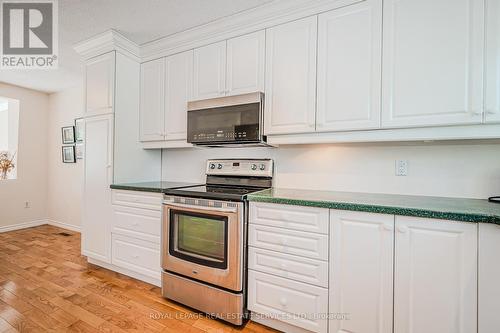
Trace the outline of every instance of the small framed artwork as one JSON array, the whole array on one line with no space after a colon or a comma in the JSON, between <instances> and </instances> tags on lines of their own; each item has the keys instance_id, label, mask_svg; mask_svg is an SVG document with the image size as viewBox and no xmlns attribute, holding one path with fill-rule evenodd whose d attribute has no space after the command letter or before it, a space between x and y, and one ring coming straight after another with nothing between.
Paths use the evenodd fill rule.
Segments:
<instances>
[{"instance_id":1,"label":"small framed artwork","mask_svg":"<svg viewBox=\"0 0 500 333\"><path fill-rule=\"evenodd\" d=\"M75 152L75 146L63 146L62 149L62 159L63 163L76 163Z\"/></svg>"},{"instance_id":2,"label":"small framed artwork","mask_svg":"<svg viewBox=\"0 0 500 333\"><path fill-rule=\"evenodd\" d=\"M73 126L69 126L65 127L62 127L62 138L63 144L71 144L75 142L75 127Z\"/></svg>"},{"instance_id":3,"label":"small framed artwork","mask_svg":"<svg viewBox=\"0 0 500 333\"><path fill-rule=\"evenodd\" d=\"M83 142L84 140L84 119L82 118L79 118L75 119L75 141L78 142Z\"/></svg>"},{"instance_id":4,"label":"small framed artwork","mask_svg":"<svg viewBox=\"0 0 500 333\"><path fill-rule=\"evenodd\" d=\"M79 160L83 159L83 143L79 142L81 143L76 143L75 148L75 157L78 161Z\"/></svg>"}]
</instances>

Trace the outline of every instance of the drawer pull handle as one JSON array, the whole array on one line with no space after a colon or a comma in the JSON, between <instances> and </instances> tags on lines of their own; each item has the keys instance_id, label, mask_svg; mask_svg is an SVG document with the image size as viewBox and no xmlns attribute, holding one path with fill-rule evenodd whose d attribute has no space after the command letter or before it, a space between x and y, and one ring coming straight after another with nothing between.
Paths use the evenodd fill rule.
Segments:
<instances>
[{"instance_id":1,"label":"drawer pull handle","mask_svg":"<svg viewBox=\"0 0 500 333\"><path fill-rule=\"evenodd\" d=\"M283 297L280 299L280 303L282 307L286 307L287 305L287 299Z\"/></svg>"},{"instance_id":2,"label":"drawer pull handle","mask_svg":"<svg viewBox=\"0 0 500 333\"><path fill-rule=\"evenodd\" d=\"M134 260L135 259L138 259L140 257L137 255L133 255Z\"/></svg>"},{"instance_id":3,"label":"drawer pull handle","mask_svg":"<svg viewBox=\"0 0 500 333\"><path fill-rule=\"evenodd\" d=\"M134 227L140 226L139 225L139 223L136 222L131 225Z\"/></svg>"}]
</instances>

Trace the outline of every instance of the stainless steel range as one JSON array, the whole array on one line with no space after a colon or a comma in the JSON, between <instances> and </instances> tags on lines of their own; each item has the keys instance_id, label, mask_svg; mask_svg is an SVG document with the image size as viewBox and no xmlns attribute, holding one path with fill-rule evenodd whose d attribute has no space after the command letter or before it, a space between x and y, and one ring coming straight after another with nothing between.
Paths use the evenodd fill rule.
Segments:
<instances>
[{"instance_id":1,"label":"stainless steel range","mask_svg":"<svg viewBox=\"0 0 500 333\"><path fill-rule=\"evenodd\" d=\"M267 188L272 187L273 161L268 159L247 159L243 160L226 159L207 161L206 176L206 185L166 190L164 198L162 240L162 290L163 296L240 326L246 317L246 269L248 204L245 199L247 194Z\"/></svg>"}]
</instances>

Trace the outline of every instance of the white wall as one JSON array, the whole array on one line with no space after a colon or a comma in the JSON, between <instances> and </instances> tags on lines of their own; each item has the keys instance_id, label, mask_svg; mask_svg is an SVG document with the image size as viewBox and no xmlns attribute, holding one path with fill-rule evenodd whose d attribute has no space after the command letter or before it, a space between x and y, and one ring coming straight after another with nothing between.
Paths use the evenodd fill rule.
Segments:
<instances>
[{"instance_id":1,"label":"white wall","mask_svg":"<svg viewBox=\"0 0 500 333\"><path fill-rule=\"evenodd\" d=\"M48 106L48 95L37 91L0 83L0 96L20 100L19 111L19 130L17 164L17 179L0 181L0 229L4 229L9 226L46 219L47 215L47 132ZM25 208L25 202L29 202L29 208Z\"/></svg>"},{"instance_id":2,"label":"white wall","mask_svg":"<svg viewBox=\"0 0 500 333\"><path fill-rule=\"evenodd\" d=\"M61 128L65 126L70 126L74 124L74 119L82 116L84 103L83 96L84 90L82 84L57 93L51 94L49 98L48 153L48 219L53 223L63 226L73 226L77 228L81 225L82 175L83 177L83 160L77 160L76 164L63 163L61 155L62 140L61 135Z\"/></svg>"},{"instance_id":3,"label":"white wall","mask_svg":"<svg viewBox=\"0 0 500 333\"><path fill-rule=\"evenodd\" d=\"M238 149L183 149L163 151L163 180L200 182L204 180L204 164L206 159L213 158L266 157L274 159L276 164L275 187L323 190L401 194L477 198L485 198L492 195L500 195L500 142L478 143L470 142L452 143L374 144L287 146L271 149L266 148ZM409 160L409 174L405 177L395 176L395 162L398 158Z\"/></svg>"}]
</instances>

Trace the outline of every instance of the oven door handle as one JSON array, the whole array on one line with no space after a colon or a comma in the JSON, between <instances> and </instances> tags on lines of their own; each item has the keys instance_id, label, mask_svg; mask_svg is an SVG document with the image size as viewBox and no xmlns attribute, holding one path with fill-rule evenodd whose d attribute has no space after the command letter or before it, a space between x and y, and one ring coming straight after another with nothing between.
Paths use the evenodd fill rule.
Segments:
<instances>
[{"instance_id":1,"label":"oven door handle","mask_svg":"<svg viewBox=\"0 0 500 333\"><path fill-rule=\"evenodd\" d=\"M166 205L173 207L182 208L202 210L213 211L217 212L230 213L236 213L238 209L237 207L231 208L222 208L214 207L193 205L177 203L173 203L169 201L164 201L163 204Z\"/></svg>"}]
</instances>

